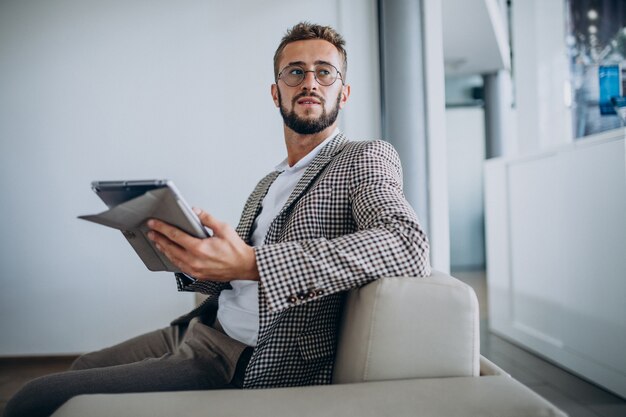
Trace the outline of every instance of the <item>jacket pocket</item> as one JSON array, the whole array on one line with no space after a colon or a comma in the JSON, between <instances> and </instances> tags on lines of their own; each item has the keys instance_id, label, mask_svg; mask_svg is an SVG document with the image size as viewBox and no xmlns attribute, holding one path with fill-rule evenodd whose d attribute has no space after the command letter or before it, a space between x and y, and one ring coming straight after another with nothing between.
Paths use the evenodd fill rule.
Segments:
<instances>
[{"instance_id":1,"label":"jacket pocket","mask_svg":"<svg viewBox=\"0 0 626 417\"><path fill-rule=\"evenodd\" d=\"M334 355L335 349L335 341L336 337L334 331L319 331L319 332L304 334L298 337L298 344L301 355L305 362L314 361Z\"/></svg>"}]
</instances>

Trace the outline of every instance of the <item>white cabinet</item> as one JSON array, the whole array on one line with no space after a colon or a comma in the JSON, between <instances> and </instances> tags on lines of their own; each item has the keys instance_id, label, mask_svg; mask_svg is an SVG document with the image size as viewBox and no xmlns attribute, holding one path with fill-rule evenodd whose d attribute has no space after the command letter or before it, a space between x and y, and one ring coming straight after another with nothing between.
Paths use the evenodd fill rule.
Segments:
<instances>
[{"instance_id":1,"label":"white cabinet","mask_svg":"<svg viewBox=\"0 0 626 417\"><path fill-rule=\"evenodd\" d=\"M487 162L485 174L487 258L491 329L547 357L626 398L626 177L624 131L616 131L540 154L512 159L500 159Z\"/></svg>"}]
</instances>

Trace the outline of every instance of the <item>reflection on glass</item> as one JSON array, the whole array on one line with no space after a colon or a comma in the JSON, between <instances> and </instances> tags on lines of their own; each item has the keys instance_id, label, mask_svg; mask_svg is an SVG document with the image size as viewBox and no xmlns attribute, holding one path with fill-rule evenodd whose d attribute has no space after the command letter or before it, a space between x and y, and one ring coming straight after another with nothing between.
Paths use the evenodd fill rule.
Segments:
<instances>
[{"instance_id":1,"label":"reflection on glass","mask_svg":"<svg viewBox=\"0 0 626 417\"><path fill-rule=\"evenodd\" d=\"M620 127L623 123L612 101L613 98L619 98L626 94L626 35L626 1L606 0L566 0L568 14L568 26L565 40L570 60L571 79L573 95L572 109L573 113L573 130L576 138Z\"/></svg>"}]
</instances>

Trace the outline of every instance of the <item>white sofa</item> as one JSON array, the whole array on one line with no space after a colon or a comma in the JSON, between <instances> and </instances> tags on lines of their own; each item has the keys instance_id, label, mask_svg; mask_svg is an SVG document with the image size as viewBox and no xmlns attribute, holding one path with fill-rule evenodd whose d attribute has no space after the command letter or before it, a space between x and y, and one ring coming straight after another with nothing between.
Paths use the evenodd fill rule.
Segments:
<instances>
[{"instance_id":1,"label":"white sofa","mask_svg":"<svg viewBox=\"0 0 626 417\"><path fill-rule=\"evenodd\" d=\"M54 413L53 417L166 416L306 417L335 416L439 416L443 417L464 416L566 416L561 411L480 355L478 305L475 294L469 286L445 274L435 272L429 278L384 278L351 292L346 302L338 349L333 385L274 389L201 391L154 393L82 395L70 400Z\"/></svg>"}]
</instances>

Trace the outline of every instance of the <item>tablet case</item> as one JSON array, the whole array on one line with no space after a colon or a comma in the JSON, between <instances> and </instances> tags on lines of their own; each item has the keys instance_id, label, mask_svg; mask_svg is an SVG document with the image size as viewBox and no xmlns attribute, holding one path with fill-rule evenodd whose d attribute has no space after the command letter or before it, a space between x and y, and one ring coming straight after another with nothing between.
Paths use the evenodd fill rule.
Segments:
<instances>
[{"instance_id":1,"label":"tablet case","mask_svg":"<svg viewBox=\"0 0 626 417\"><path fill-rule=\"evenodd\" d=\"M208 235L202 236L191 226L194 222L184 204L174 193L171 189L166 187L149 191L140 196L120 204L100 214L79 216L79 218L120 230L149 270L158 271L182 272L153 246L152 242L148 239L147 234L150 230L146 225L146 221L151 218L156 218L177 227L191 235L198 237L207 237Z\"/></svg>"}]
</instances>

